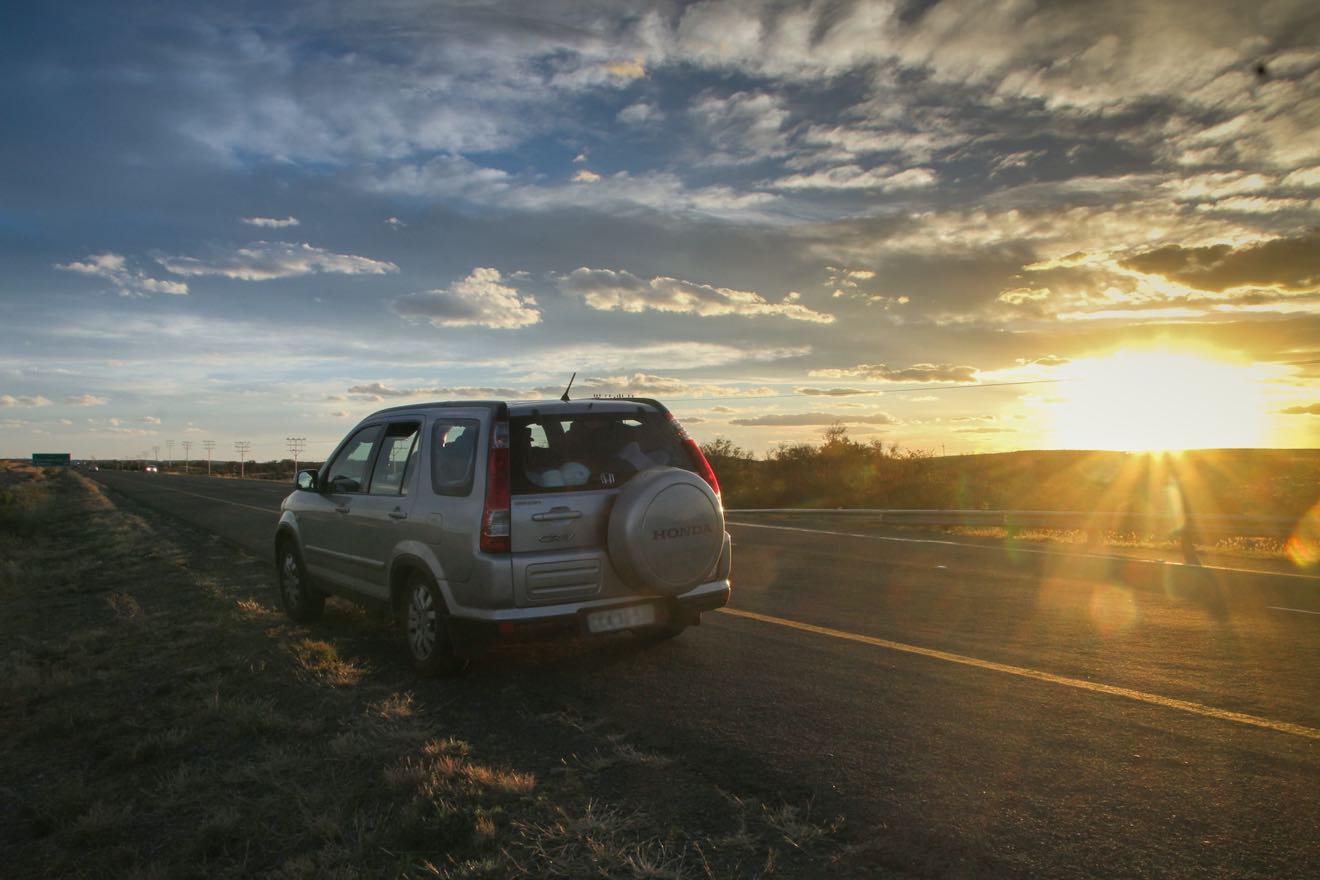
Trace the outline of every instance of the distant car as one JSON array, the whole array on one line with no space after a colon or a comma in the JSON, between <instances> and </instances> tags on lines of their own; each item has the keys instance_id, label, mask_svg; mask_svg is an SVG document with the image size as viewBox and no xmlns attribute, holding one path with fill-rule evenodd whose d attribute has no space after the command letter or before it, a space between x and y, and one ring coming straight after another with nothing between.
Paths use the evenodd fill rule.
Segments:
<instances>
[{"instance_id":1,"label":"distant car","mask_svg":"<svg viewBox=\"0 0 1320 880\"><path fill-rule=\"evenodd\" d=\"M671 638L730 599L731 546L716 478L700 449L659 402L641 398L603 400L434 403L381 410L356 426L319 471L299 471L295 491L284 500L274 541L281 599L288 616L303 622L319 617L327 594L389 604L400 620L413 665L425 675L456 671L463 664L467 647L484 639L567 631L588 634L629 631L646 638Z\"/></svg>"},{"instance_id":2,"label":"distant car","mask_svg":"<svg viewBox=\"0 0 1320 880\"><path fill-rule=\"evenodd\" d=\"M154 473L158 472L157 466L153 465L146 465L143 470L148 473Z\"/></svg>"}]
</instances>

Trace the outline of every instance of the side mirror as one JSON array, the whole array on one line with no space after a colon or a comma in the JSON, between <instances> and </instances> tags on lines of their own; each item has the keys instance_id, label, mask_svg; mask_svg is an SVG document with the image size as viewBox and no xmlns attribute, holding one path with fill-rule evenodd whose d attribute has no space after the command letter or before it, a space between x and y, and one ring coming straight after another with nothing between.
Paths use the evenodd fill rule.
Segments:
<instances>
[{"instance_id":1,"label":"side mirror","mask_svg":"<svg viewBox=\"0 0 1320 880\"><path fill-rule=\"evenodd\" d=\"M295 483L296 488L300 490L313 491L317 491L317 479L318 471L313 469L299 471L296 476Z\"/></svg>"}]
</instances>

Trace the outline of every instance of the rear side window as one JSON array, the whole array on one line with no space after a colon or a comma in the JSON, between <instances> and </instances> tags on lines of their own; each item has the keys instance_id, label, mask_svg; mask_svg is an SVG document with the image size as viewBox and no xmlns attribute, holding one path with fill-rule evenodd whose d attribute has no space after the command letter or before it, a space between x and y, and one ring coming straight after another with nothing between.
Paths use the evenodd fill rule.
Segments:
<instances>
[{"instance_id":1,"label":"rear side window","mask_svg":"<svg viewBox=\"0 0 1320 880\"><path fill-rule=\"evenodd\" d=\"M432 428L431 465L432 486L436 494L459 497L466 497L471 493L474 479L476 453L479 424L478 420L458 419L444 419L436 422Z\"/></svg>"},{"instance_id":2,"label":"rear side window","mask_svg":"<svg viewBox=\"0 0 1320 880\"><path fill-rule=\"evenodd\" d=\"M531 494L617 487L640 471L665 465L695 471L691 457L671 423L660 414L631 412L519 417L511 420L511 477L514 494Z\"/></svg>"}]
</instances>

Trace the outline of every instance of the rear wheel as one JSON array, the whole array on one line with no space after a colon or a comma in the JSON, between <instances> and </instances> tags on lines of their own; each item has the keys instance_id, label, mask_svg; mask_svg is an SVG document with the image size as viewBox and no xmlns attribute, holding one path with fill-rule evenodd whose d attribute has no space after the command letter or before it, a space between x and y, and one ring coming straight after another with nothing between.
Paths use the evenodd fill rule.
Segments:
<instances>
[{"instance_id":1,"label":"rear wheel","mask_svg":"<svg viewBox=\"0 0 1320 880\"><path fill-rule=\"evenodd\" d=\"M301 556L292 540L286 539L280 543L277 558L279 589L282 606L289 617L298 622L310 622L320 618L324 609L325 595L316 589L307 575Z\"/></svg>"},{"instance_id":2,"label":"rear wheel","mask_svg":"<svg viewBox=\"0 0 1320 880\"><path fill-rule=\"evenodd\" d=\"M400 615L406 646L415 669L424 676L452 675L462 670L466 663L457 655L448 623L448 615L439 589L430 578L414 574L407 582L401 604Z\"/></svg>"}]
</instances>

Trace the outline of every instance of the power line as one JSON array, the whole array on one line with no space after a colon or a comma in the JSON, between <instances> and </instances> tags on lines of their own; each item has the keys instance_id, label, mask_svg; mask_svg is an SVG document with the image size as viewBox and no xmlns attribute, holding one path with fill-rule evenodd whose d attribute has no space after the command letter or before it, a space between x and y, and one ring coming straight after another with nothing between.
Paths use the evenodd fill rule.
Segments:
<instances>
[{"instance_id":1,"label":"power line","mask_svg":"<svg viewBox=\"0 0 1320 880\"><path fill-rule=\"evenodd\" d=\"M190 451L193 444L192 440L182 440L181 444L184 454L184 472L187 474L190 455Z\"/></svg>"},{"instance_id":2,"label":"power line","mask_svg":"<svg viewBox=\"0 0 1320 880\"><path fill-rule=\"evenodd\" d=\"M293 459L293 469L296 476L298 469L298 460L306 445L306 438L302 437L286 437L286 441L288 449Z\"/></svg>"},{"instance_id":3,"label":"power line","mask_svg":"<svg viewBox=\"0 0 1320 880\"><path fill-rule=\"evenodd\" d=\"M207 453L207 475L210 476L211 472L212 453L216 444L214 440L204 440L203 443Z\"/></svg>"}]
</instances>

